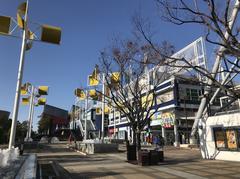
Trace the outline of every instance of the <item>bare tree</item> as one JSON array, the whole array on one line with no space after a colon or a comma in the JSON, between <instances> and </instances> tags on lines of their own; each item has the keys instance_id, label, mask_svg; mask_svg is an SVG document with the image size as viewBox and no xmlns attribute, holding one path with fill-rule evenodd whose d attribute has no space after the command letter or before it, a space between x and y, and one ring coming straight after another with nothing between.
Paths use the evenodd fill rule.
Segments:
<instances>
[{"instance_id":1,"label":"bare tree","mask_svg":"<svg viewBox=\"0 0 240 179\"><path fill-rule=\"evenodd\" d=\"M164 72L159 72L157 76L154 77L150 75L156 73L149 73L149 69L153 67L149 62L155 59L155 52L150 50L152 49L145 45L140 46L137 42L133 41L126 41L124 42L119 42L108 50L101 53L101 72L105 74L105 82L110 94L104 94L106 99L107 104L114 108L127 118L128 124L131 128L133 132L133 144L137 146L137 150L141 150L141 141L140 139L141 131L143 131L147 125L150 125L150 118L159 110L156 106L156 88L159 83L164 80L167 74ZM159 69L157 68L151 70L156 71Z\"/></svg>"}]
</instances>

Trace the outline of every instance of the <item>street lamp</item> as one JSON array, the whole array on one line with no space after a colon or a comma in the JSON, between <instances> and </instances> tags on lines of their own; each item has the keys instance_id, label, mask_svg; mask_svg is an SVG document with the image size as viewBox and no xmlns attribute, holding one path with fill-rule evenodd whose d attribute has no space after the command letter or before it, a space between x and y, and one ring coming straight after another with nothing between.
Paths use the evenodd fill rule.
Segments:
<instances>
[{"instance_id":1,"label":"street lamp","mask_svg":"<svg viewBox=\"0 0 240 179\"><path fill-rule=\"evenodd\" d=\"M28 129L27 134L25 140L30 142L32 141L31 136L32 125L34 110L34 106L45 105L46 103L46 98L41 98L42 95L48 95L48 86L42 86L36 87L29 83L27 83L23 85L21 89L21 93L22 95L27 95L27 97L25 96L22 99L23 104L29 104L29 108L28 123Z\"/></svg>"},{"instance_id":2,"label":"street lamp","mask_svg":"<svg viewBox=\"0 0 240 179\"><path fill-rule=\"evenodd\" d=\"M57 44L60 44L61 38L61 30L60 28L47 25L41 25L41 38L39 39L38 40L37 35L30 31L28 27L28 16L29 0L27 0L27 1L21 4L20 5L17 10L17 22L15 27L11 30L11 22L15 22L12 17L4 16L0 16L0 34L5 35L12 36L14 31L18 28L22 30L22 41L20 59L16 88L15 98L14 103L12 121L10 137L9 142L9 149L10 149L14 146L15 140L16 126L18 115L19 106L20 98L20 93L23 75L24 59L25 55L25 51L31 49L32 45L32 41L36 40L39 41Z\"/></svg>"}]
</instances>

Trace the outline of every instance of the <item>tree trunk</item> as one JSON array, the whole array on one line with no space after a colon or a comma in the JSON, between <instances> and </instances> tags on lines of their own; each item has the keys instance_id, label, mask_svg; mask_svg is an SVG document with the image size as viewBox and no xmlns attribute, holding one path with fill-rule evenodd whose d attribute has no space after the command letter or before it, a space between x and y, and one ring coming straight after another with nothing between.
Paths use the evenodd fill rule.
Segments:
<instances>
[{"instance_id":1,"label":"tree trunk","mask_svg":"<svg viewBox=\"0 0 240 179\"><path fill-rule=\"evenodd\" d=\"M137 146L136 145L136 129L131 129L133 130L133 135L132 137L133 145Z\"/></svg>"},{"instance_id":2,"label":"tree trunk","mask_svg":"<svg viewBox=\"0 0 240 179\"><path fill-rule=\"evenodd\" d=\"M137 151L141 150L141 134L139 130L137 133Z\"/></svg>"}]
</instances>

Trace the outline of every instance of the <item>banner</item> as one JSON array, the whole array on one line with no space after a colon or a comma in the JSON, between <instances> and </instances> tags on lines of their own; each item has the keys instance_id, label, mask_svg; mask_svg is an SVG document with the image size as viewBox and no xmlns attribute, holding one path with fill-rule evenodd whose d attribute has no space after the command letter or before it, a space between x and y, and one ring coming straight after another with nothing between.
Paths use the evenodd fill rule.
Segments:
<instances>
[{"instance_id":1,"label":"banner","mask_svg":"<svg viewBox=\"0 0 240 179\"><path fill-rule=\"evenodd\" d=\"M175 115L173 112L167 112L161 113L163 112L157 112L156 114L155 112L153 119L152 117L151 124L149 125L153 126L160 125L166 128L169 128L173 126L174 125Z\"/></svg>"}]
</instances>

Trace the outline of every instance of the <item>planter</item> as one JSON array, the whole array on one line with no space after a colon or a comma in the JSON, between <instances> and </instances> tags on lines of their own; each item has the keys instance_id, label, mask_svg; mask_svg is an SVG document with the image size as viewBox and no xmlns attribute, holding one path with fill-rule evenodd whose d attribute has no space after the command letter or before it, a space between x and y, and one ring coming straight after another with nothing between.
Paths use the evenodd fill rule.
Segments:
<instances>
[{"instance_id":1,"label":"planter","mask_svg":"<svg viewBox=\"0 0 240 179\"><path fill-rule=\"evenodd\" d=\"M136 160L136 145L127 145L127 160L130 161Z\"/></svg>"},{"instance_id":2,"label":"planter","mask_svg":"<svg viewBox=\"0 0 240 179\"><path fill-rule=\"evenodd\" d=\"M163 162L164 160L164 151L157 151L158 153L159 162Z\"/></svg>"},{"instance_id":3,"label":"planter","mask_svg":"<svg viewBox=\"0 0 240 179\"><path fill-rule=\"evenodd\" d=\"M138 155L138 164L144 166L146 166L150 165L150 152L146 150L139 150Z\"/></svg>"},{"instance_id":4,"label":"planter","mask_svg":"<svg viewBox=\"0 0 240 179\"><path fill-rule=\"evenodd\" d=\"M150 165L157 165L160 160L159 153L159 151L154 150L150 150Z\"/></svg>"}]
</instances>

